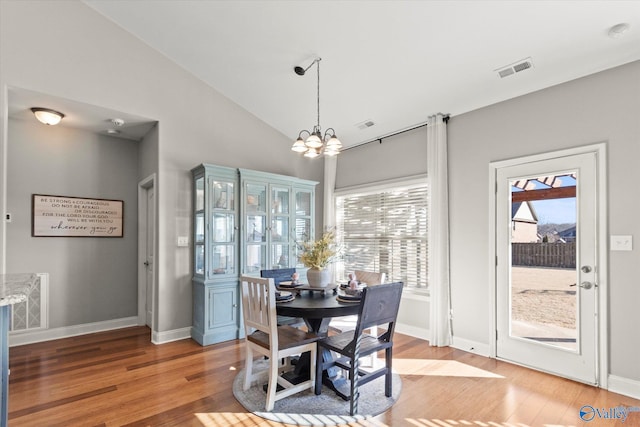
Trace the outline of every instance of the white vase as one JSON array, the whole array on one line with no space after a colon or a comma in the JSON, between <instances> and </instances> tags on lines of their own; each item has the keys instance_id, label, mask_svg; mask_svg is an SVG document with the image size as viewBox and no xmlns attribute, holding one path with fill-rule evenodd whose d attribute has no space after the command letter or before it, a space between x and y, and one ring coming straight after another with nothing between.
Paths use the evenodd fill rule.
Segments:
<instances>
[{"instance_id":1,"label":"white vase","mask_svg":"<svg viewBox=\"0 0 640 427\"><path fill-rule=\"evenodd\" d=\"M321 288L327 287L330 283L331 279L331 271L328 269L318 270L320 269L310 268L307 272L307 280L310 287Z\"/></svg>"}]
</instances>

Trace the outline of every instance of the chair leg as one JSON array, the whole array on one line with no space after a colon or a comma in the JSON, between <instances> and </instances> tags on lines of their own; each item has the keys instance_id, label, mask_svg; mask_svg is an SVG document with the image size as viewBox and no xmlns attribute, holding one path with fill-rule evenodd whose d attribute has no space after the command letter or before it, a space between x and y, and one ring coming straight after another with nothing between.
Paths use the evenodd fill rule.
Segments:
<instances>
[{"instance_id":1,"label":"chair leg","mask_svg":"<svg viewBox=\"0 0 640 427\"><path fill-rule=\"evenodd\" d=\"M247 343L246 346L245 375L243 387L245 391L249 389L251 385L252 379L251 380L252 375L253 353L251 348Z\"/></svg>"},{"instance_id":2,"label":"chair leg","mask_svg":"<svg viewBox=\"0 0 640 427\"><path fill-rule=\"evenodd\" d=\"M266 411L272 411L274 407L277 388L278 370L278 357L270 357L269 367L268 384L266 400L266 404L265 407Z\"/></svg>"},{"instance_id":3,"label":"chair leg","mask_svg":"<svg viewBox=\"0 0 640 427\"><path fill-rule=\"evenodd\" d=\"M385 350L385 365L386 369L385 380L385 396L389 398L392 394L392 348L390 347Z\"/></svg>"},{"instance_id":4,"label":"chair leg","mask_svg":"<svg viewBox=\"0 0 640 427\"><path fill-rule=\"evenodd\" d=\"M355 357L351 360L351 365L349 370L350 382L350 415L356 415L358 411L358 402L359 396L358 385L359 377L358 379L359 359L357 352Z\"/></svg>"}]
</instances>

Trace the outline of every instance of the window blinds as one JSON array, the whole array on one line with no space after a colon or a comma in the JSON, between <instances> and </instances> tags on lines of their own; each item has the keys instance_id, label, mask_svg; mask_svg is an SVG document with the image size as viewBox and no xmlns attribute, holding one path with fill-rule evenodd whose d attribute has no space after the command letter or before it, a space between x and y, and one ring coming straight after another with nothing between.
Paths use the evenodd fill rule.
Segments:
<instances>
[{"instance_id":1,"label":"window blinds","mask_svg":"<svg viewBox=\"0 0 640 427\"><path fill-rule=\"evenodd\" d=\"M337 277L344 277L354 270L366 270L386 273L386 282L401 281L409 288L427 290L427 255L428 249L427 232L428 220L427 201L428 193L426 183L417 186L392 188L369 193L343 194L336 197L336 220L338 237L344 248L344 258L337 266Z\"/></svg>"}]
</instances>

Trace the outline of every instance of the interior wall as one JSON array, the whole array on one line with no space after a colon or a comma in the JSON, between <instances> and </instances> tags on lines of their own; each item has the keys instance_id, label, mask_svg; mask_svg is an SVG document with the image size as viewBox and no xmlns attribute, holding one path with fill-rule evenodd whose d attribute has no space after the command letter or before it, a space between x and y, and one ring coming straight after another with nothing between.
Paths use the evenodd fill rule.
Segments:
<instances>
[{"instance_id":1,"label":"interior wall","mask_svg":"<svg viewBox=\"0 0 640 427\"><path fill-rule=\"evenodd\" d=\"M336 176L336 189L412 176L426 174L427 146L426 148L427 133L426 126L383 139L381 143L376 141L343 151L338 157Z\"/></svg>"},{"instance_id":2,"label":"interior wall","mask_svg":"<svg viewBox=\"0 0 640 427\"><path fill-rule=\"evenodd\" d=\"M485 345L489 345L491 311L489 269L492 264L488 258L489 246L494 238L487 233L489 222L489 162L597 143L606 142L608 152L608 199L600 202L608 204L608 234L640 236L638 204L634 202L640 175L637 165L640 151L640 61L629 64L451 118L448 125L449 159L451 278L454 336ZM638 249L631 251L609 253L609 276L599 289L609 295L609 352L610 374L640 382L640 366L637 362L637 355L640 350L640 334L636 333L640 320L637 303L640 299Z\"/></svg>"},{"instance_id":3,"label":"interior wall","mask_svg":"<svg viewBox=\"0 0 640 427\"><path fill-rule=\"evenodd\" d=\"M138 144L138 157L139 161L138 166L138 180L141 181L152 175L158 173L159 159L159 135L158 124L156 124L143 138Z\"/></svg>"},{"instance_id":4,"label":"interior wall","mask_svg":"<svg viewBox=\"0 0 640 427\"><path fill-rule=\"evenodd\" d=\"M190 169L201 162L260 170L322 181L322 160L315 161L296 156L289 150L293 139L276 131L168 59L81 2L73 0L60 0L53 2L24 0L12 2L0 1L0 87L14 86L158 120L157 188L158 210L158 283L157 332L187 330L191 325L191 252L189 248L177 247L177 237L191 235L191 210ZM322 189L318 188L316 199L317 231L322 229ZM6 118L6 90L0 93L1 116ZM3 147L8 143L4 121L0 121ZM56 39L55 48L41 40Z\"/></svg>"},{"instance_id":5,"label":"interior wall","mask_svg":"<svg viewBox=\"0 0 640 427\"><path fill-rule=\"evenodd\" d=\"M135 142L68 128L42 125L34 119L30 121L8 119L10 140L6 151L10 160L7 169L7 211L12 214L12 222L7 225L6 271L10 273L32 272L49 274L49 328L58 328L129 317L137 315L137 204L138 148ZM73 237L31 237L32 194L120 200L124 201L124 238Z\"/></svg>"}]
</instances>

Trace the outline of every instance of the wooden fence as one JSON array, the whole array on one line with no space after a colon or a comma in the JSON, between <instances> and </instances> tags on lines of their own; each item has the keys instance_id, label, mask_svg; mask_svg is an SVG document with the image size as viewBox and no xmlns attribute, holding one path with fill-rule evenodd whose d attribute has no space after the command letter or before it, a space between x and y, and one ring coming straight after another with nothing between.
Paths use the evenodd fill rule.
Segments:
<instances>
[{"instance_id":1,"label":"wooden fence","mask_svg":"<svg viewBox=\"0 0 640 427\"><path fill-rule=\"evenodd\" d=\"M564 268L576 268L576 251L575 242L570 243L512 243L512 265L545 267Z\"/></svg>"}]
</instances>

